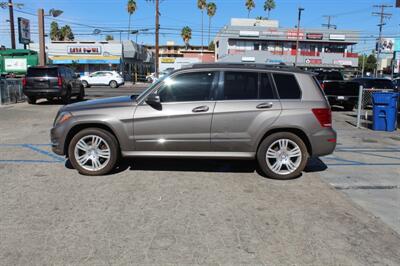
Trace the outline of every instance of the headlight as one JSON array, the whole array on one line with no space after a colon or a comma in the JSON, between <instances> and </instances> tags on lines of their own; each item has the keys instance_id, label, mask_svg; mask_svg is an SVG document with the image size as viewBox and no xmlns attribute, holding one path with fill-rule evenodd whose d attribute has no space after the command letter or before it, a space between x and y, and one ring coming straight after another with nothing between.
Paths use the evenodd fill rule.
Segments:
<instances>
[{"instance_id":1,"label":"headlight","mask_svg":"<svg viewBox=\"0 0 400 266\"><path fill-rule=\"evenodd\" d=\"M68 112L63 112L59 114L56 118L54 122L54 126L60 125L61 124L65 122L71 118L72 118L72 114Z\"/></svg>"}]
</instances>

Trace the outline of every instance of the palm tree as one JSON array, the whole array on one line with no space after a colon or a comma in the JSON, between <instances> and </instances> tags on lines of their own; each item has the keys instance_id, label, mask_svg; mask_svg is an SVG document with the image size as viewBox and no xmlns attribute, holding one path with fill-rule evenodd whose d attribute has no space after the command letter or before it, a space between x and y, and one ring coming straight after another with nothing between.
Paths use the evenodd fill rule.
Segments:
<instances>
[{"instance_id":1,"label":"palm tree","mask_svg":"<svg viewBox=\"0 0 400 266\"><path fill-rule=\"evenodd\" d=\"M251 10L255 8L255 4L254 0L246 0L245 4L246 8L248 11L248 17L249 19L250 15Z\"/></svg>"},{"instance_id":2,"label":"palm tree","mask_svg":"<svg viewBox=\"0 0 400 266\"><path fill-rule=\"evenodd\" d=\"M60 30L57 22L53 21L50 26L51 30L50 31L50 37L51 41L59 41L60 39Z\"/></svg>"},{"instance_id":3,"label":"palm tree","mask_svg":"<svg viewBox=\"0 0 400 266\"><path fill-rule=\"evenodd\" d=\"M202 14L202 21L201 25L202 23L201 30L201 44L203 48L203 33L204 17L204 9L205 9L207 5L206 0L197 0L197 7L201 10Z\"/></svg>"},{"instance_id":4,"label":"palm tree","mask_svg":"<svg viewBox=\"0 0 400 266\"><path fill-rule=\"evenodd\" d=\"M183 27L181 32L181 36L185 44L186 48L187 51L189 43L189 42L192 37L192 29L188 26L184 26L186 27Z\"/></svg>"},{"instance_id":5,"label":"palm tree","mask_svg":"<svg viewBox=\"0 0 400 266\"><path fill-rule=\"evenodd\" d=\"M129 17L128 32L128 41L130 38L130 32L131 22L131 18L132 14L136 11L137 7L136 1L134 0L128 0L127 5L127 12L129 13Z\"/></svg>"},{"instance_id":6,"label":"palm tree","mask_svg":"<svg viewBox=\"0 0 400 266\"><path fill-rule=\"evenodd\" d=\"M270 15L270 11L274 9L275 9L276 5L274 0L266 0L264 4L264 11L267 11L267 19L269 19Z\"/></svg>"},{"instance_id":7,"label":"palm tree","mask_svg":"<svg viewBox=\"0 0 400 266\"><path fill-rule=\"evenodd\" d=\"M211 20L214 15L216 14L217 8L216 4L212 2L211 2L207 4L207 14L209 17L209 24L208 39L208 43L210 43L211 24Z\"/></svg>"}]
</instances>

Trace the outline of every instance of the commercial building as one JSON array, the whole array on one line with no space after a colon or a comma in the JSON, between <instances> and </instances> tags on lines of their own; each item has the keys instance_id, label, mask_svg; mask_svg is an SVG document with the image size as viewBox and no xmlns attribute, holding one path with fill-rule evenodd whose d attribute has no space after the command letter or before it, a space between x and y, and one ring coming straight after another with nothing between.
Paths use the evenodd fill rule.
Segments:
<instances>
[{"instance_id":1,"label":"commercial building","mask_svg":"<svg viewBox=\"0 0 400 266\"><path fill-rule=\"evenodd\" d=\"M87 75L96 71L111 70L122 72L126 80L131 80L151 72L154 68L154 63L153 54L144 47L131 41L125 41L121 43L116 41L69 41L67 42L52 42L46 44L46 53L49 64L58 64L67 65L73 68L78 73L82 75ZM39 51L39 45L36 43L31 43L30 48L35 51Z\"/></svg>"},{"instance_id":2,"label":"commercial building","mask_svg":"<svg viewBox=\"0 0 400 266\"><path fill-rule=\"evenodd\" d=\"M216 60L220 62L249 62L271 64L282 64L293 65L295 61L296 51L296 44L297 38L299 39L298 60L298 66L305 68L347 68L354 69L358 67L358 54L352 52L353 47L358 41L359 35L358 31L329 29L307 29L301 28L298 35L296 28L279 28L279 21L269 20L243 19L237 19L233 18L230 23L219 31L215 39L215 52Z\"/></svg>"},{"instance_id":3,"label":"commercial building","mask_svg":"<svg viewBox=\"0 0 400 266\"><path fill-rule=\"evenodd\" d=\"M48 58L48 63L53 64L58 64L72 66L76 72L82 75L87 75L95 71L108 70L113 70L120 71L122 60L122 53L123 49L121 43L113 42L79 41L70 41L66 42L52 42L46 44L46 54ZM30 49L37 51L39 51L39 44L37 43L30 44Z\"/></svg>"},{"instance_id":4,"label":"commercial building","mask_svg":"<svg viewBox=\"0 0 400 266\"><path fill-rule=\"evenodd\" d=\"M185 65L190 64L203 62L206 63L210 63L215 62L215 56L214 51L209 51L207 46L191 46L191 45L187 47L183 45L177 45L173 42L167 42L167 45L159 45L159 70L162 71L173 68L174 69L178 69ZM154 46L145 46L150 50L154 52L155 50Z\"/></svg>"}]
</instances>

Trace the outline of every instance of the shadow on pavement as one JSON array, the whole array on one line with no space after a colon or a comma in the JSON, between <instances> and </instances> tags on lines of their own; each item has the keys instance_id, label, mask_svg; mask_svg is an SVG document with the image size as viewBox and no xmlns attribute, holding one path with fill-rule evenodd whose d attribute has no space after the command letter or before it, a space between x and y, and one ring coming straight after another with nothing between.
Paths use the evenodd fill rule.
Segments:
<instances>
[{"instance_id":1,"label":"shadow on pavement","mask_svg":"<svg viewBox=\"0 0 400 266\"><path fill-rule=\"evenodd\" d=\"M212 172L219 173L217 172L228 173L253 173L255 172L261 176L268 178L268 176L264 175L255 160L226 160L194 159L183 159L161 158L123 158L116 168L109 174L112 175L117 174L127 170L136 171L167 171L190 172ZM304 171L307 173L320 172L326 170L328 167L318 158L310 158ZM68 159L64 165L69 169L74 169ZM296 178L302 177L300 176Z\"/></svg>"}]
</instances>

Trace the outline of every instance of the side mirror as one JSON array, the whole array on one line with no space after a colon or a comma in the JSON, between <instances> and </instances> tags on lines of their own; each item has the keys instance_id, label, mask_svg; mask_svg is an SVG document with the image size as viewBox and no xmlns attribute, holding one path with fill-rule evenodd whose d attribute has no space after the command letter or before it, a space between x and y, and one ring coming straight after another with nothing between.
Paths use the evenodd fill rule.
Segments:
<instances>
[{"instance_id":1,"label":"side mirror","mask_svg":"<svg viewBox=\"0 0 400 266\"><path fill-rule=\"evenodd\" d=\"M161 100L160 102L160 97L158 95L151 93L153 94L148 95L146 99L146 103L154 108L158 110L160 110L162 109Z\"/></svg>"}]
</instances>

